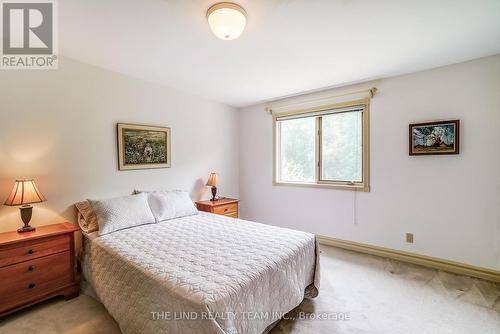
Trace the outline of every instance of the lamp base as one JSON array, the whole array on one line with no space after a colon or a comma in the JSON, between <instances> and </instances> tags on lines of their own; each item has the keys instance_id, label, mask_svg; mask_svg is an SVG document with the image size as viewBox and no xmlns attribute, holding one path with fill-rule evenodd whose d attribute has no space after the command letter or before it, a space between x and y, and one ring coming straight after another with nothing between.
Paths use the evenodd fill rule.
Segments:
<instances>
[{"instance_id":1,"label":"lamp base","mask_svg":"<svg viewBox=\"0 0 500 334\"><path fill-rule=\"evenodd\" d=\"M29 225L25 226L22 227L17 230L18 233L22 233L34 231L36 230L36 228Z\"/></svg>"},{"instance_id":2,"label":"lamp base","mask_svg":"<svg viewBox=\"0 0 500 334\"><path fill-rule=\"evenodd\" d=\"M214 186L212 186L211 190L213 198L212 196L212 200L211 198L210 201L216 201L217 199L216 195L217 193L217 188Z\"/></svg>"},{"instance_id":3,"label":"lamp base","mask_svg":"<svg viewBox=\"0 0 500 334\"><path fill-rule=\"evenodd\" d=\"M22 233L34 231L36 229L35 228L29 225L32 215L32 211L33 207L30 205L24 205L19 208L20 210L21 217L24 223L24 226L17 230L18 233Z\"/></svg>"}]
</instances>

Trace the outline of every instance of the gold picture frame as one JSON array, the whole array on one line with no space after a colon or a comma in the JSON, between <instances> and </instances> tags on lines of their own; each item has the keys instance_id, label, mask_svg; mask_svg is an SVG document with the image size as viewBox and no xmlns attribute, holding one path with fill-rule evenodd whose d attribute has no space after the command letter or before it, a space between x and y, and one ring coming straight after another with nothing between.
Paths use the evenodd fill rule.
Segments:
<instances>
[{"instance_id":1,"label":"gold picture frame","mask_svg":"<svg viewBox=\"0 0 500 334\"><path fill-rule=\"evenodd\" d=\"M426 155L440 155L459 154L460 140L460 120L431 121L418 123L413 123L409 125L409 156Z\"/></svg>"},{"instance_id":2,"label":"gold picture frame","mask_svg":"<svg viewBox=\"0 0 500 334\"><path fill-rule=\"evenodd\" d=\"M137 124L117 123L117 130L118 158L118 170L125 170L150 169L163 168L171 168L171 129L167 127L141 125Z\"/></svg>"}]
</instances>

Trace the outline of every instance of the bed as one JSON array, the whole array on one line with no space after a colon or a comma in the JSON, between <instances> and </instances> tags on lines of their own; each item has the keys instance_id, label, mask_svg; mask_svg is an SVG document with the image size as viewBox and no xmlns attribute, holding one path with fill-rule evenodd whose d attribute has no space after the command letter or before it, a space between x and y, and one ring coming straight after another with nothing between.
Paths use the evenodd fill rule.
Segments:
<instances>
[{"instance_id":1,"label":"bed","mask_svg":"<svg viewBox=\"0 0 500 334\"><path fill-rule=\"evenodd\" d=\"M313 298L318 295L319 279L318 244L313 234L207 213L200 212L196 215L173 219L155 224L133 227L98 237L94 234L84 234L84 249L82 263L84 278L94 291L97 297L115 319L124 333L201 333L205 334L266 333L287 312L298 306L304 298Z\"/></svg>"}]
</instances>

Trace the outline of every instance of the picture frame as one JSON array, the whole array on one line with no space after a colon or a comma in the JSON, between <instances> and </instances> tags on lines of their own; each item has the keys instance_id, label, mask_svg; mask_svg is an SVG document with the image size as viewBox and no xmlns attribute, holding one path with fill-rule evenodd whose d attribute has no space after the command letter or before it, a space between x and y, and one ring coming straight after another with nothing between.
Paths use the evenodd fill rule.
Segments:
<instances>
[{"instance_id":1,"label":"picture frame","mask_svg":"<svg viewBox=\"0 0 500 334\"><path fill-rule=\"evenodd\" d=\"M155 169L158 168L171 168L171 129L168 127L142 125L138 124L118 123L117 126L118 165L119 170Z\"/></svg>"},{"instance_id":2,"label":"picture frame","mask_svg":"<svg viewBox=\"0 0 500 334\"><path fill-rule=\"evenodd\" d=\"M424 155L440 155L459 154L460 148L460 120L446 120L442 121L433 121L417 123L413 123L409 125L409 156Z\"/></svg>"}]
</instances>

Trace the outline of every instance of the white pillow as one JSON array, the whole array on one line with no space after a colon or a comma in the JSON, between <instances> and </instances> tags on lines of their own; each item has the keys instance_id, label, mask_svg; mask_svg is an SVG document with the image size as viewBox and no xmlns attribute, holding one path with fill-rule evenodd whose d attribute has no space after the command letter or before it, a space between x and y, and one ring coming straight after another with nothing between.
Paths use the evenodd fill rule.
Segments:
<instances>
[{"instance_id":1,"label":"white pillow","mask_svg":"<svg viewBox=\"0 0 500 334\"><path fill-rule=\"evenodd\" d=\"M99 228L99 236L131 227L147 224L155 223L155 219L149 206L148 203L146 194L134 195L126 196L103 200L89 200L97 217Z\"/></svg>"},{"instance_id":2,"label":"white pillow","mask_svg":"<svg viewBox=\"0 0 500 334\"><path fill-rule=\"evenodd\" d=\"M187 191L175 190L173 191L157 191L147 192L149 205L157 222L192 215L199 214Z\"/></svg>"}]
</instances>

